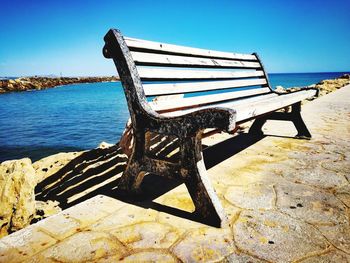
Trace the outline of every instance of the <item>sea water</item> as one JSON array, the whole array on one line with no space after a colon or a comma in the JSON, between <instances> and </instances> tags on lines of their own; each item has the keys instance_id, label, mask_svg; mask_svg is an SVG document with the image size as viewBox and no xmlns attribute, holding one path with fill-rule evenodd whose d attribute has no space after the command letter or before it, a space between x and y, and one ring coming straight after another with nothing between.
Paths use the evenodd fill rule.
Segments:
<instances>
[{"instance_id":1,"label":"sea water","mask_svg":"<svg viewBox=\"0 0 350 263\"><path fill-rule=\"evenodd\" d=\"M62 86L46 90L14 93L0 94L0 161L29 157L34 161L54 153L85 150L97 147L100 142L104 141L115 144L119 139L123 131L129 115L123 91L120 82L109 82L107 83L79 84ZM324 79L339 77L343 73L306 73L294 74L269 74L270 80L272 86L280 85L284 87L307 86L318 82Z\"/></svg>"}]
</instances>

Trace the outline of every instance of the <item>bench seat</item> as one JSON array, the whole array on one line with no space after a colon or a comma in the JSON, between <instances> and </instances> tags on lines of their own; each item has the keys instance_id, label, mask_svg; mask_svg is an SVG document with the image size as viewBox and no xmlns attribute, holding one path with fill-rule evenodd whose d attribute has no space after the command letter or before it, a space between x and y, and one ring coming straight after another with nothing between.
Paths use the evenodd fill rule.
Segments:
<instances>
[{"instance_id":1,"label":"bench seat","mask_svg":"<svg viewBox=\"0 0 350 263\"><path fill-rule=\"evenodd\" d=\"M164 112L165 110L174 109L170 107L179 107L175 105L188 105L187 100L191 102L192 98L184 98L181 100L176 101L173 100L169 102L163 101L160 103L151 103L152 108L156 111L165 116L179 116L202 109L211 108L234 109L236 112L236 122L241 123L264 114L281 109L301 101L302 100L312 98L316 95L316 90L302 90L297 92L278 95L275 93L266 93L260 96L252 97L238 100L230 102L226 102L217 103L209 105L200 106L196 108Z\"/></svg>"}]
</instances>

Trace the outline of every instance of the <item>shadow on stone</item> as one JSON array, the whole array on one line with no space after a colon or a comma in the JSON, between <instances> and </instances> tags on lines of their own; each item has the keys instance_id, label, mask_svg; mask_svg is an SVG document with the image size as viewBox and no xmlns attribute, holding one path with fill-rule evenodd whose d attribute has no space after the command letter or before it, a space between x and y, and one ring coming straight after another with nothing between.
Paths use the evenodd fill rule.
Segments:
<instances>
[{"instance_id":1,"label":"shadow on stone","mask_svg":"<svg viewBox=\"0 0 350 263\"><path fill-rule=\"evenodd\" d=\"M54 200L59 201L61 209L66 209L81 202L100 194L106 195L134 205L146 208L150 208L201 223L216 226L215 222L209 219L204 222L196 213L187 212L182 210L157 203L152 201L183 183L177 180L171 180L158 176L149 174L145 178L141 185L142 193L136 196L132 196L118 189L119 179L126 166L128 158L118 144L111 147L103 149L94 149L83 153L71 161L61 169L38 184L35 190L37 200ZM203 152L204 160L208 170L212 167L261 140L265 136L253 136L246 133L242 133L238 135L210 147L203 146ZM171 144L166 147L175 148ZM159 151L167 152L164 148Z\"/></svg>"}]
</instances>

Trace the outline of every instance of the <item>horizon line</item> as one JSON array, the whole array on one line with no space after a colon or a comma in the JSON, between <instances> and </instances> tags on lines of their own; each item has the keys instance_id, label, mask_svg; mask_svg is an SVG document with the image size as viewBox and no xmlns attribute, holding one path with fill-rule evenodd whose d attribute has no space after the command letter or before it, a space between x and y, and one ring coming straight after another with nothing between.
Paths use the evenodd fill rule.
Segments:
<instances>
[{"instance_id":1,"label":"horizon line","mask_svg":"<svg viewBox=\"0 0 350 263\"><path fill-rule=\"evenodd\" d=\"M43 75L38 74L36 75L19 75L15 76L15 75L0 76L0 78L13 78L32 77L50 77L54 78L67 77L120 77L118 76L113 74L111 75L71 75L61 76L53 74L41 74ZM350 70L348 71L328 71L308 72L275 72L267 73L268 75L271 74L311 74L330 73L341 73L350 74Z\"/></svg>"}]
</instances>

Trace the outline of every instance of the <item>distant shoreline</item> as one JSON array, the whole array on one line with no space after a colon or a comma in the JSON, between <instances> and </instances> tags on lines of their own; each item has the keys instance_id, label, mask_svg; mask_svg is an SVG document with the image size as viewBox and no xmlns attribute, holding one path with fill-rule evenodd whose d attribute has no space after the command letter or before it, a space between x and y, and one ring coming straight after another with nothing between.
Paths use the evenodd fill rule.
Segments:
<instances>
[{"instance_id":1,"label":"distant shoreline","mask_svg":"<svg viewBox=\"0 0 350 263\"><path fill-rule=\"evenodd\" d=\"M4 79L0 80L0 94L4 93L25 91L40 90L66 85L72 84L87 83L108 82L119 81L120 79L114 76L109 77L51 77L25 77L13 79Z\"/></svg>"}]
</instances>

